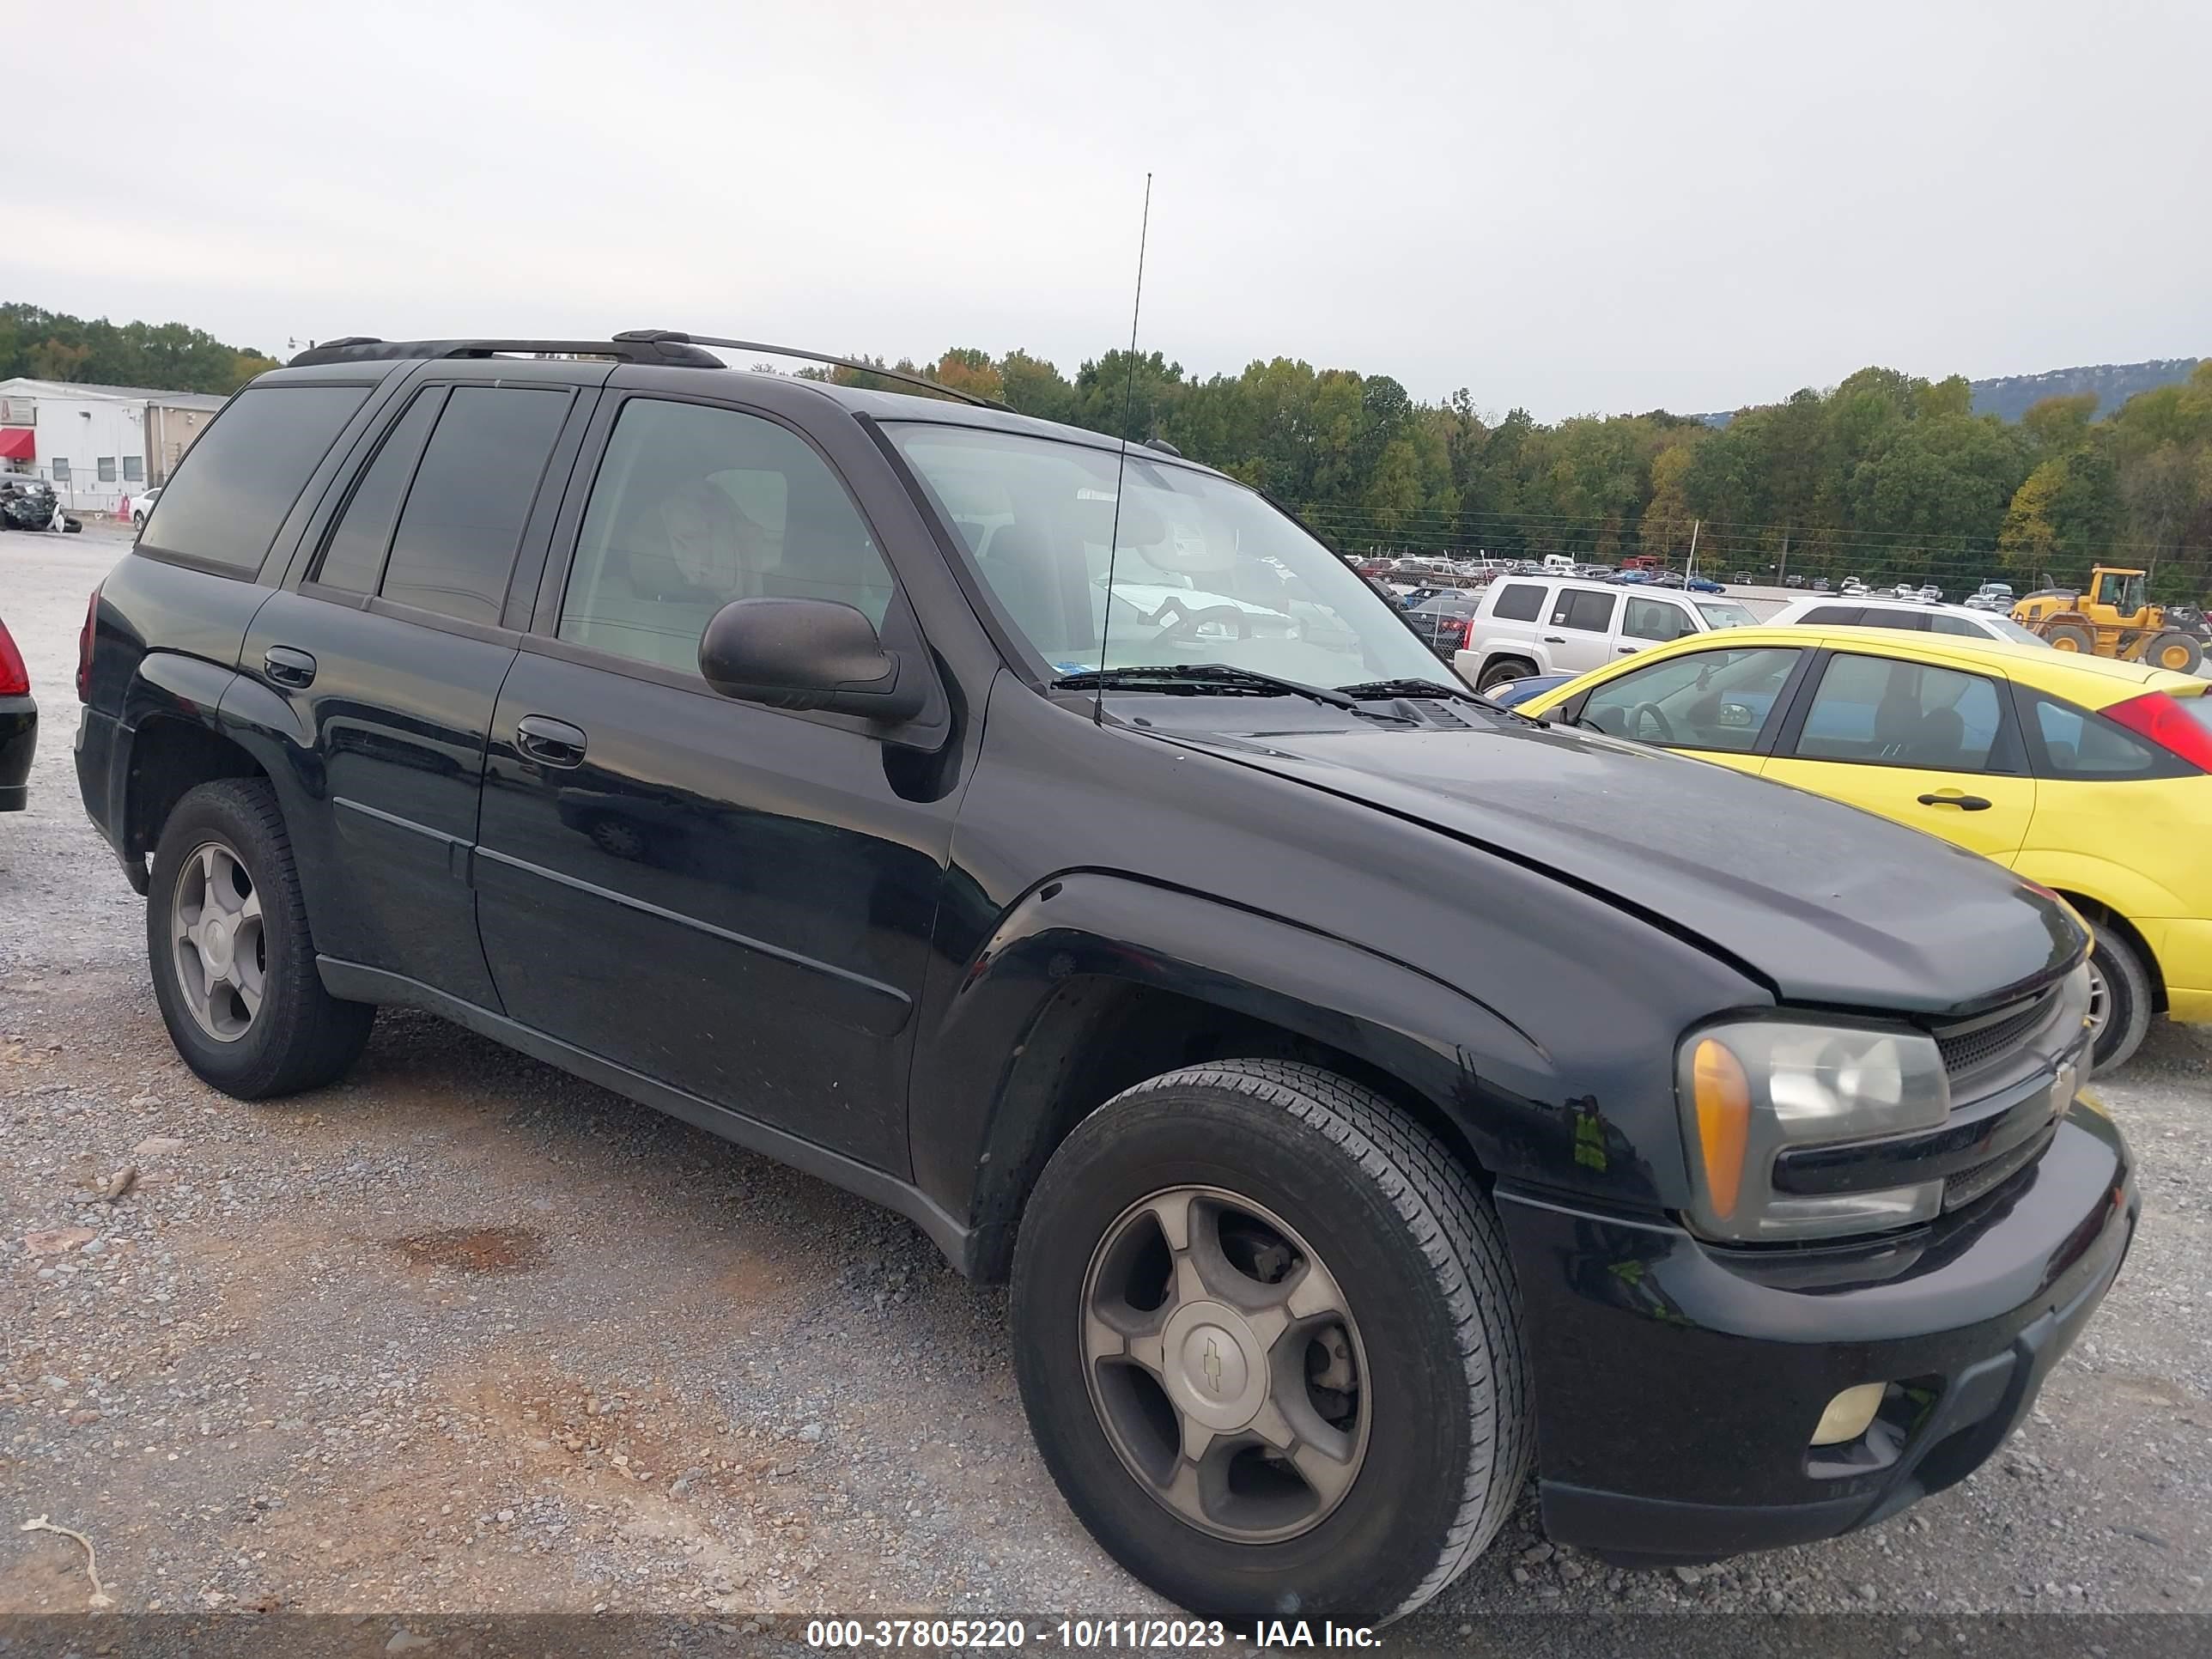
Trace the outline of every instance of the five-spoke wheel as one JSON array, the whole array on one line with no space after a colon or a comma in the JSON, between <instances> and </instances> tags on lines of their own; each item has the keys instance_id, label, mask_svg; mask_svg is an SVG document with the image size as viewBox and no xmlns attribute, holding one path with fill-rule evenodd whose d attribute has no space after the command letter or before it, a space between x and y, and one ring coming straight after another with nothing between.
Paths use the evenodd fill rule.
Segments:
<instances>
[{"instance_id":1,"label":"five-spoke wheel","mask_svg":"<svg viewBox=\"0 0 2212 1659\"><path fill-rule=\"evenodd\" d=\"M268 964L260 899L251 874L233 848L211 840L197 847L188 856L171 893L171 932L178 981L186 1009L204 1033L220 1042L234 1042L246 1034L262 1006Z\"/></svg>"},{"instance_id":2,"label":"five-spoke wheel","mask_svg":"<svg viewBox=\"0 0 2212 1659\"><path fill-rule=\"evenodd\" d=\"M1094 1251L1085 1295L1084 1340L1091 1401L1125 1465L1160 1501L1192 1524L1226 1538L1257 1542L1295 1535L1321 1521L1358 1477L1366 1439L1364 1361L1357 1327L1335 1279L1295 1230L1264 1206L1220 1188L1181 1186L1154 1194L1126 1212Z\"/></svg>"}]
</instances>

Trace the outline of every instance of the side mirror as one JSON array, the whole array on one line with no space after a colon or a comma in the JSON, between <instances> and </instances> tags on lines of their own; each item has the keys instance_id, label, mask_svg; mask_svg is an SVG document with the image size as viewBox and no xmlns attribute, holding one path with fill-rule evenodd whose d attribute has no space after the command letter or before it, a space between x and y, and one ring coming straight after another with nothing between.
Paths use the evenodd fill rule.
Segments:
<instances>
[{"instance_id":1,"label":"side mirror","mask_svg":"<svg viewBox=\"0 0 2212 1659\"><path fill-rule=\"evenodd\" d=\"M927 701L921 674L898 654L884 648L872 623L849 604L811 599L758 598L732 601L711 617L702 639L698 658L702 674L714 690L731 698L787 709L830 711L888 723L913 720Z\"/></svg>"}]
</instances>

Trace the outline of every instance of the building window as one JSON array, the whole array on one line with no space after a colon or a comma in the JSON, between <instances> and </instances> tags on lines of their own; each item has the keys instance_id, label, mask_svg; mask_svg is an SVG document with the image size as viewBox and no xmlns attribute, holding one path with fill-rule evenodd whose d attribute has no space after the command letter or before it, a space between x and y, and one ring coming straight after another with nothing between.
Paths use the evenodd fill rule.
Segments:
<instances>
[{"instance_id":1,"label":"building window","mask_svg":"<svg viewBox=\"0 0 2212 1659\"><path fill-rule=\"evenodd\" d=\"M112 457L98 458L97 465L98 480L101 483L113 483L117 481L116 459Z\"/></svg>"},{"instance_id":2,"label":"building window","mask_svg":"<svg viewBox=\"0 0 2212 1659\"><path fill-rule=\"evenodd\" d=\"M56 457L52 460L52 478L55 483L69 483L70 479L70 462L66 459Z\"/></svg>"},{"instance_id":3,"label":"building window","mask_svg":"<svg viewBox=\"0 0 2212 1659\"><path fill-rule=\"evenodd\" d=\"M122 477L125 483L140 483L143 481L143 459L137 456L126 456L122 459Z\"/></svg>"}]
</instances>

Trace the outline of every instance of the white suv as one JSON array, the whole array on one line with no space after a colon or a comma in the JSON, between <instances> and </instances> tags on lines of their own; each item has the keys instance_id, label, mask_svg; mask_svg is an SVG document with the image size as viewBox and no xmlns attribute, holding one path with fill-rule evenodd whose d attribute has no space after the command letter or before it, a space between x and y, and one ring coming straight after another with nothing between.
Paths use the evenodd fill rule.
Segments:
<instances>
[{"instance_id":1,"label":"white suv","mask_svg":"<svg viewBox=\"0 0 2212 1659\"><path fill-rule=\"evenodd\" d=\"M1866 626L1892 628L2046 647L2048 642L2001 612L1954 605L1893 599L1867 595L1847 595L1839 597L1820 596L1787 603L1766 619L1767 625Z\"/></svg>"},{"instance_id":2,"label":"white suv","mask_svg":"<svg viewBox=\"0 0 2212 1659\"><path fill-rule=\"evenodd\" d=\"M1492 581L1468 626L1466 645L1454 654L1455 666L1464 679L1480 689L1536 674L1579 674L1616 658L1698 632L1755 623L1753 614L1734 600L1685 592L1601 583L1582 579L1513 576Z\"/></svg>"}]
</instances>

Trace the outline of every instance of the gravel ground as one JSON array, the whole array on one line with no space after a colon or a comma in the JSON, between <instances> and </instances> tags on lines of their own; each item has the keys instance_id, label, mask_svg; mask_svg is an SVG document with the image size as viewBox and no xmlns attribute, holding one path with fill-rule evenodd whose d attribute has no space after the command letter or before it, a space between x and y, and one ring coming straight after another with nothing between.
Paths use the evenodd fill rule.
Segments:
<instances>
[{"instance_id":1,"label":"gravel ground","mask_svg":"<svg viewBox=\"0 0 2212 1659\"><path fill-rule=\"evenodd\" d=\"M88 1535L120 1609L1158 1613L1170 1611L1121 1573L1073 1522L1030 1445L1008 1364L1004 1296L966 1285L908 1224L426 1017L389 1015L345 1085L287 1103L247 1107L205 1090L175 1060L143 970L143 912L81 812L71 765L74 641L87 592L125 544L96 529L78 538L0 537L0 607L26 653L46 719L30 811L0 826L0 1613L73 1612L89 1592L77 1545L19 1525L40 1515ZM2212 1610L2212 1034L2164 1029L2104 1091L2142 1157L2146 1221L2126 1273L2019 1437L1971 1481L1867 1534L1705 1570L1626 1574L1541 1540L1529 1500L1476 1570L1398 1633L1447 1644L1501 1615L1565 1609L1850 1611L1923 1617L1985 1612Z\"/></svg>"}]
</instances>

